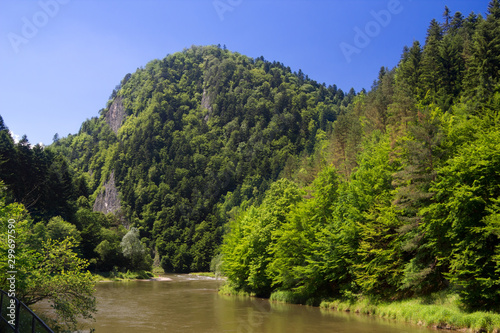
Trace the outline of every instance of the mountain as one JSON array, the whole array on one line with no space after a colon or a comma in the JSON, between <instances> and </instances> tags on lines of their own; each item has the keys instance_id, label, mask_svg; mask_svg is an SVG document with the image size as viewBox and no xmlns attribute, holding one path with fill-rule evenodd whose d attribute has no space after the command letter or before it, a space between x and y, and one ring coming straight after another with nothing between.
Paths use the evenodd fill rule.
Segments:
<instances>
[{"instance_id":1,"label":"mountain","mask_svg":"<svg viewBox=\"0 0 500 333\"><path fill-rule=\"evenodd\" d=\"M302 156L310 155L332 130L332 125L338 115L344 112L356 96L353 89L347 95L335 86L326 86L310 79L300 71L296 74L279 62L269 62L262 57L255 59L216 46L194 47L149 63L132 74L127 74L113 92L106 108L100 111L100 116L84 122L78 134L59 139L50 149L65 156L72 168L86 179L93 210L118 216L122 225L138 227L143 242L166 271L179 272L208 270L211 259L218 249L227 221L239 208L260 201L271 183L284 176L290 176Z\"/></svg>"}]
</instances>

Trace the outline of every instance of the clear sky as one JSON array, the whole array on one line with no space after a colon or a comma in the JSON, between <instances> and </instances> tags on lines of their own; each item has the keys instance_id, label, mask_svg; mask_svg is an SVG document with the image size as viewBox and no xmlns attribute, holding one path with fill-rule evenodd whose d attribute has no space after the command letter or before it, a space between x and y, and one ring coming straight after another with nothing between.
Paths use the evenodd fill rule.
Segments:
<instances>
[{"instance_id":1,"label":"clear sky","mask_svg":"<svg viewBox=\"0 0 500 333\"><path fill-rule=\"evenodd\" d=\"M55 133L63 136L77 132L84 120L98 115L98 111L104 107L113 89L127 73L131 73L151 60L161 58L194 45L226 45L228 49L253 57L263 56L268 60L282 62L296 72L300 69L311 78L321 83L335 84L346 92L352 87L357 91L363 88L369 89L381 66L393 67L398 63L404 46L412 44L415 39L424 42L427 28L432 18L442 21L442 14L446 4L453 12L460 11L466 18L471 11L485 15L489 0L287 0L29 0L0 0L0 114L11 131L16 135L26 134L33 145L40 142L50 144Z\"/></svg>"}]
</instances>

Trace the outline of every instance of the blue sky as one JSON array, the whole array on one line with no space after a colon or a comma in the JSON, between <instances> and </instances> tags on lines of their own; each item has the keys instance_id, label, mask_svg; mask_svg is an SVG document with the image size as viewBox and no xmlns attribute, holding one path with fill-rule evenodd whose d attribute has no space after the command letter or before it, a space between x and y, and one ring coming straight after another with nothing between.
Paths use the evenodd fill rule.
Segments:
<instances>
[{"instance_id":1,"label":"blue sky","mask_svg":"<svg viewBox=\"0 0 500 333\"><path fill-rule=\"evenodd\" d=\"M194 45L225 44L228 49L253 57L263 56L268 60L282 62L296 72L300 69L311 78L321 83L334 84L347 92L352 86L358 91L363 88L369 89L381 66L394 67L399 61L403 47L417 40L424 42L427 28L432 17L441 21L444 5L467 16L471 12L485 14L489 0L368 0L364 1L352 0L144 0L0 0L0 114L11 131L17 135L26 134L31 143L51 144L55 132L62 136L77 132L84 120L98 115L98 111L104 107L113 89L127 73L131 73L151 60L161 58Z\"/></svg>"}]
</instances>

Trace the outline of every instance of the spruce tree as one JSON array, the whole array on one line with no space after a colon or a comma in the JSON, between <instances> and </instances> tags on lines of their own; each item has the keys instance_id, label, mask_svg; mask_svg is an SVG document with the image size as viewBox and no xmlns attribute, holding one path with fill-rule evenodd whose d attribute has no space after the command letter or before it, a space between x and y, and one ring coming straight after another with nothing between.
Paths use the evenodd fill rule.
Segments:
<instances>
[{"instance_id":1,"label":"spruce tree","mask_svg":"<svg viewBox=\"0 0 500 333\"><path fill-rule=\"evenodd\" d=\"M422 68L422 73L420 80L424 94L431 94L431 102L432 102L440 88L439 81L436 77L441 77L442 66L439 49L440 49L441 41L443 37L443 28L434 18L431 22L427 32L426 42L423 50L421 66Z\"/></svg>"},{"instance_id":2,"label":"spruce tree","mask_svg":"<svg viewBox=\"0 0 500 333\"><path fill-rule=\"evenodd\" d=\"M500 62L500 4L499 0L492 0L488 7L488 14L487 18L479 23L473 38L472 50L472 54L467 64L468 70L466 76L466 91L463 92L467 97L471 98L483 105L485 105L494 92L499 90Z\"/></svg>"}]
</instances>

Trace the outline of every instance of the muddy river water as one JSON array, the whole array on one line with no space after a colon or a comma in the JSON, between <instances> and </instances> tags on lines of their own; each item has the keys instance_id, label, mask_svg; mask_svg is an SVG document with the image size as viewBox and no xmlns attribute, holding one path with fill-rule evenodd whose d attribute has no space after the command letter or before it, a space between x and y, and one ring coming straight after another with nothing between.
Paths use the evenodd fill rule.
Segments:
<instances>
[{"instance_id":1,"label":"muddy river water","mask_svg":"<svg viewBox=\"0 0 500 333\"><path fill-rule=\"evenodd\" d=\"M220 282L214 279L184 275L169 275L170 281L142 281L98 283L97 288L98 312L93 326L96 333L117 333L132 332L136 333L173 332L189 333L200 332L208 332L301 333L306 332L323 333L348 332L397 333L435 332L437 331L354 314L343 313L306 306L273 303L263 299L220 295L216 292Z\"/></svg>"}]
</instances>

